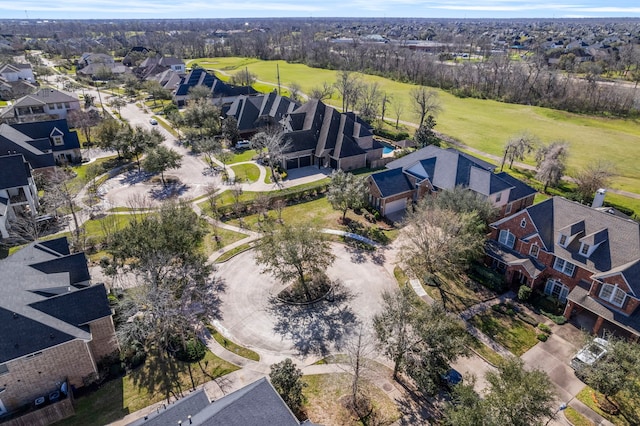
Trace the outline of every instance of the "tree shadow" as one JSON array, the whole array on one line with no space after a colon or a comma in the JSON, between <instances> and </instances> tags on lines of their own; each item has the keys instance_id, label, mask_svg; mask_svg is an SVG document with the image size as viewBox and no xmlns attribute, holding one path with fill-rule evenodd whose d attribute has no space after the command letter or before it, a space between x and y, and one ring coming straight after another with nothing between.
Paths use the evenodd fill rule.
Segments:
<instances>
[{"instance_id":1,"label":"tree shadow","mask_svg":"<svg viewBox=\"0 0 640 426\"><path fill-rule=\"evenodd\" d=\"M344 244L348 253L350 254L350 259L352 263L359 264L365 263L368 259L377 265L381 265L385 263L386 257L383 248L378 247L378 248L373 247L363 242L354 239L346 238Z\"/></svg>"},{"instance_id":2,"label":"tree shadow","mask_svg":"<svg viewBox=\"0 0 640 426\"><path fill-rule=\"evenodd\" d=\"M274 331L284 337L290 338L299 354L303 356L314 354L324 356L334 350L340 350L345 339L355 327L359 321L348 303L355 297L351 292L339 283L335 283L331 294L326 299L310 305L291 305L283 303L274 298L270 299L270 305L267 309L275 318Z\"/></svg>"},{"instance_id":3,"label":"tree shadow","mask_svg":"<svg viewBox=\"0 0 640 426\"><path fill-rule=\"evenodd\" d=\"M149 192L152 199L159 200L164 200L178 197L184 194L190 187L184 183L178 182L170 182L165 185L157 187L152 188Z\"/></svg>"},{"instance_id":4,"label":"tree shadow","mask_svg":"<svg viewBox=\"0 0 640 426\"><path fill-rule=\"evenodd\" d=\"M398 409L403 415L397 424L405 425L430 424L430 420L441 418L443 414L436 404L434 404L432 399L412 386L405 383L403 378L399 378L396 382L398 386L402 387L403 391L403 398L394 400Z\"/></svg>"},{"instance_id":5,"label":"tree shadow","mask_svg":"<svg viewBox=\"0 0 640 426\"><path fill-rule=\"evenodd\" d=\"M135 185L135 184L147 181L154 175L145 171L131 170L121 175L120 180L119 178L120 183L127 185Z\"/></svg>"}]
</instances>

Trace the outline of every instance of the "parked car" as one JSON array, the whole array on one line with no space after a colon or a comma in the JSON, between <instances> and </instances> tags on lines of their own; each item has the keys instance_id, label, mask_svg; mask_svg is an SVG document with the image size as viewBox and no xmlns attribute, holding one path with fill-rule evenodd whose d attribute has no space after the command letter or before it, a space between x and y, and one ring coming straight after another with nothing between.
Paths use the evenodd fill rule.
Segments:
<instances>
[{"instance_id":1,"label":"parked car","mask_svg":"<svg viewBox=\"0 0 640 426\"><path fill-rule=\"evenodd\" d=\"M450 368L445 374L441 375L441 379L444 386L448 391L452 391L453 387L457 385L463 381L462 375L456 369Z\"/></svg>"},{"instance_id":2,"label":"parked car","mask_svg":"<svg viewBox=\"0 0 640 426\"><path fill-rule=\"evenodd\" d=\"M247 149L251 147L251 142L248 140L240 140L235 144L236 149Z\"/></svg>"},{"instance_id":3,"label":"parked car","mask_svg":"<svg viewBox=\"0 0 640 426\"><path fill-rule=\"evenodd\" d=\"M605 356L607 352L608 342L607 340L600 338L595 338L581 349L571 360L570 363L571 367L577 372L586 366L590 366L596 363L600 359Z\"/></svg>"},{"instance_id":4,"label":"parked car","mask_svg":"<svg viewBox=\"0 0 640 426\"><path fill-rule=\"evenodd\" d=\"M153 125L157 125L158 123L156 119L152 118L149 121L150 124Z\"/></svg>"}]
</instances>

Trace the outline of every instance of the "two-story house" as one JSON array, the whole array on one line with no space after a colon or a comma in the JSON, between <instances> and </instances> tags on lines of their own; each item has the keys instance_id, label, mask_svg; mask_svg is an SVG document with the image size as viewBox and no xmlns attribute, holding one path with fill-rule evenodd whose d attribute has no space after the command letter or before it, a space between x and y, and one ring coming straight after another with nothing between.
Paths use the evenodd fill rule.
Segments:
<instances>
[{"instance_id":1,"label":"two-story house","mask_svg":"<svg viewBox=\"0 0 640 426\"><path fill-rule=\"evenodd\" d=\"M0 155L21 153L34 170L50 170L57 164L64 164L77 162L81 160L80 144L78 139L77 132L69 130L66 119L10 124L0 124Z\"/></svg>"},{"instance_id":2,"label":"two-story house","mask_svg":"<svg viewBox=\"0 0 640 426\"><path fill-rule=\"evenodd\" d=\"M31 171L31 167L21 154L14 154L12 155L0 156L0 239L9 237L9 231L11 228L11 222L15 220L20 214L28 214L33 215L37 214L38 202L38 192Z\"/></svg>"},{"instance_id":3,"label":"two-story house","mask_svg":"<svg viewBox=\"0 0 640 426\"><path fill-rule=\"evenodd\" d=\"M33 93L37 90L37 86L35 84L35 80L31 65L22 63L15 63L13 64L6 64L0 65L0 99L4 100L8 100L23 96L29 93Z\"/></svg>"},{"instance_id":4,"label":"two-story house","mask_svg":"<svg viewBox=\"0 0 640 426\"><path fill-rule=\"evenodd\" d=\"M22 412L24 406L45 405L54 403L73 387L81 387L97 377L99 360L118 351L111 311L104 284L92 284L84 253L71 253L66 237L33 243L0 262L0 349L0 415L18 410ZM19 424L48 424L37 422L27 422Z\"/></svg>"},{"instance_id":5,"label":"two-story house","mask_svg":"<svg viewBox=\"0 0 640 426\"><path fill-rule=\"evenodd\" d=\"M78 99L70 94L51 88L43 88L33 94L27 95L19 99L13 104L0 111L0 122L9 123L16 123L66 118L69 110L80 110L80 103Z\"/></svg>"},{"instance_id":6,"label":"two-story house","mask_svg":"<svg viewBox=\"0 0 640 426\"><path fill-rule=\"evenodd\" d=\"M287 114L292 112L300 106L297 102L293 101L286 97L280 96L275 91L268 94L251 96L242 95L237 97L226 112L227 117L233 116L237 120L239 133L241 137L246 138L260 131L271 129L278 129L282 127L280 123Z\"/></svg>"},{"instance_id":7,"label":"two-story house","mask_svg":"<svg viewBox=\"0 0 640 426\"><path fill-rule=\"evenodd\" d=\"M591 320L591 331L596 335L606 328L623 334L640 336L640 312L637 308L640 303L640 224L599 209L595 209L560 197L553 197L491 224L491 232L486 252L488 263L504 274L509 283L528 285L567 304L564 313L567 318L576 313Z\"/></svg>"},{"instance_id":8,"label":"two-story house","mask_svg":"<svg viewBox=\"0 0 640 426\"><path fill-rule=\"evenodd\" d=\"M496 208L498 217L502 217L532 205L537 190L503 172L494 174L496 166L452 148L444 149L431 145L386 164L387 170L370 175L367 179L369 190L369 203L384 216L400 214L410 205L428 194L434 194L441 190L451 190L458 186L462 186L483 196Z\"/></svg>"},{"instance_id":9,"label":"two-story house","mask_svg":"<svg viewBox=\"0 0 640 426\"><path fill-rule=\"evenodd\" d=\"M289 169L315 165L319 167L328 167L347 171L365 167L376 167L376 162L382 157L383 147L373 139L371 128L368 124L352 113L342 113L318 100L312 99L286 115L282 122L284 133L283 139L288 143L282 166Z\"/></svg>"}]
</instances>

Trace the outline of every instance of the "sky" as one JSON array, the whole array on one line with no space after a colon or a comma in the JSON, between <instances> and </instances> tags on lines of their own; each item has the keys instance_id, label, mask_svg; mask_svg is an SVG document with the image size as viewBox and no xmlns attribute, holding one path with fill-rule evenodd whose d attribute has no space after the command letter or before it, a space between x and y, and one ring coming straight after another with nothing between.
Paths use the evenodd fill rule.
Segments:
<instances>
[{"instance_id":1,"label":"sky","mask_svg":"<svg viewBox=\"0 0 640 426\"><path fill-rule=\"evenodd\" d=\"M136 18L159 19L280 17L404 17L447 18L572 18L595 17L640 17L640 0L423 0L274 0L270 1L252 0L36 0L0 0L0 19L127 19Z\"/></svg>"}]
</instances>

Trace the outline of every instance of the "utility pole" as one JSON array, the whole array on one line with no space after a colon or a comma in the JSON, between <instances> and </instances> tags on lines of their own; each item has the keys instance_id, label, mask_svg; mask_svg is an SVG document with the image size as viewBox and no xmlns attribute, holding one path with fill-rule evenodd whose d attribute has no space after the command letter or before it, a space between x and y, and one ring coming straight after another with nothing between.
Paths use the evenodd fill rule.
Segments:
<instances>
[{"instance_id":1,"label":"utility pole","mask_svg":"<svg viewBox=\"0 0 640 426\"><path fill-rule=\"evenodd\" d=\"M280 79L279 68L279 64L276 64L277 70L277 79L278 95L281 95L281 88Z\"/></svg>"}]
</instances>

